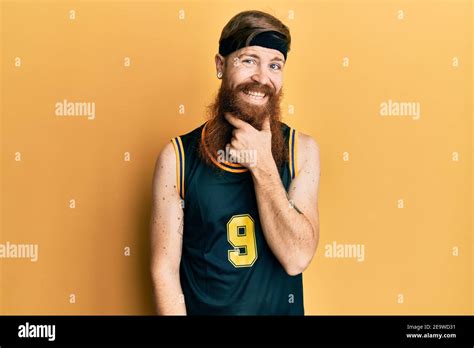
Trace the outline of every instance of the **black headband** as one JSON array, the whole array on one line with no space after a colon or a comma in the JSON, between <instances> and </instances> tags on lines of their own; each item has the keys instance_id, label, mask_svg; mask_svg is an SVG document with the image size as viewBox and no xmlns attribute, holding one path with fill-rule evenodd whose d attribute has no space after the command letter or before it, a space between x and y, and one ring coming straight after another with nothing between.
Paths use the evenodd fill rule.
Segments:
<instances>
[{"instance_id":1,"label":"black headband","mask_svg":"<svg viewBox=\"0 0 474 348\"><path fill-rule=\"evenodd\" d=\"M285 36L278 32L274 31L267 31L258 34L250 41L248 45L245 45L245 42L237 42L232 36L222 40L219 45L219 53L224 57L233 52L247 46L260 46L268 48L277 50L281 52L286 60L288 48L286 43Z\"/></svg>"}]
</instances>

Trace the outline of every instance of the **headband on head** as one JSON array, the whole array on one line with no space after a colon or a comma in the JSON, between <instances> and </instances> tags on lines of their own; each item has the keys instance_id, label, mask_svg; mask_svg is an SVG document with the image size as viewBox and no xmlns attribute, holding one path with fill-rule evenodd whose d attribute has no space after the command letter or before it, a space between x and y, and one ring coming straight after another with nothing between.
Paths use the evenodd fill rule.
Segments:
<instances>
[{"instance_id":1,"label":"headband on head","mask_svg":"<svg viewBox=\"0 0 474 348\"><path fill-rule=\"evenodd\" d=\"M245 42L237 42L232 36L222 40L219 45L219 54L225 57L229 54L242 48L248 46L260 46L268 48L277 50L281 52L286 60L288 48L286 43L285 36L278 32L274 31L267 31L258 34L250 41L248 45L245 45Z\"/></svg>"}]
</instances>

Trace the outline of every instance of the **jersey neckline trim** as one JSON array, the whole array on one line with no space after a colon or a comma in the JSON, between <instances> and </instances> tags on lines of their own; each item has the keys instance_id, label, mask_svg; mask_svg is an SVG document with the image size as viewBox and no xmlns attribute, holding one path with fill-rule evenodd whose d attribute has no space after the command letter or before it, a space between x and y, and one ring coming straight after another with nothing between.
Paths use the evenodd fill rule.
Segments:
<instances>
[{"instance_id":1,"label":"jersey neckline trim","mask_svg":"<svg viewBox=\"0 0 474 348\"><path fill-rule=\"evenodd\" d=\"M219 162L211 155L206 145L204 140L205 138L205 129L207 125L207 121L202 128L201 136L201 140L203 147L205 150L207 155L216 166L226 171L234 173L244 173L249 171L249 169L239 164L226 161Z\"/></svg>"}]
</instances>

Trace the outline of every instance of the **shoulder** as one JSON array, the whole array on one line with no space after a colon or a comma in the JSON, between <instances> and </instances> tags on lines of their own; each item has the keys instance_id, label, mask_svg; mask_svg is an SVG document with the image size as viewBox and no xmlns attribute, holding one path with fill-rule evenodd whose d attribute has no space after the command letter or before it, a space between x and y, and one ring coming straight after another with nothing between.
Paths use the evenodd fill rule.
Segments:
<instances>
[{"instance_id":1,"label":"shoulder","mask_svg":"<svg viewBox=\"0 0 474 348\"><path fill-rule=\"evenodd\" d=\"M195 149L195 144L200 138L202 129L204 125L203 123L202 125L185 134L173 137L168 141L159 154L156 160L153 180L156 187L163 186L163 183L169 183L164 187L175 187L181 197L184 197L184 183L185 163L194 156L190 156Z\"/></svg>"},{"instance_id":2,"label":"shoulder","mask_svg":"<svg viewBox=\"0 0 474 348\"><path fill-rule=\"evenodd\" d=\"M315 139L311 136L298 131L297 134L299 144L302 149L306 149L310 152L319 152L319 145Z\"/></svg>"},{"instance_id":3,"label":"shoulder","mask_svg":"<svg viewBox=\"0 0 474 348\"><path fill-rule=\"evenodd\" d=\"M157 159L157 163L161 163L165 162L165 163L175 159L175 150L172 142L174 139L173 137L173 140L167 143L163 148L159 154Z\"/></svg>"},{"instance_id":4,"label":"shoulder","mask_svg":"<svg viewBox=\"0 0 474 348\"><path fill-rule=\"evenodd\" d=\"M172 174L172 170L176 165L176 158L174 145L170 142L168 142L161 151L157 157L155 164L154 179L156 180L160 177L164 175L168 175Z\"/></svg>"},{"instance_id":5,"label":"shoulder","mask_svg":"<svg viewBox=\"0 0 474 348\"><path fill-rule=\"evenodd\" d=\"M301 132L297 132L298 150L298 167L303 168L309 165L315 165L319 166L320 158L320 148L317 142L312 136L305 134Z\"/></svg>"},{"instance_id":6,"label":"shoulder","mask_svg":"<svg viewBox=\"0 0 474 348\"><path fill-rule=\"evenodd\" d=\"M159 175L159 173L168 172L174 172L176 169L176 164L180 159L180 154L182 162L185 152L185 145L193 138L197 137L201 130L203 126L202 125L184 134L176 136L172 138L167 142L158 155L156 160L155 167L155 176Z\"/></svg>"}]
</instances>

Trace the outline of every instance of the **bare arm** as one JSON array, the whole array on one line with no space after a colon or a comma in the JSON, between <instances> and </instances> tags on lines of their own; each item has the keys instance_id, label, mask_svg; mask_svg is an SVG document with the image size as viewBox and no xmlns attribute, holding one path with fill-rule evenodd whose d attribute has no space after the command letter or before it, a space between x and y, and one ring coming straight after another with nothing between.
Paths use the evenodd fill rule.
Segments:
<instances>
[{"instance_id":1,"label":"bare arm","mask_svg":"<svg viewBox=\"0 0 474 348\"><path fill-rule=\"evenodd\" d=\"M317 200L317 195L320 173L319 147L311 137L299 133L300 143L298 154L300 172L290 185L288 197L282 183L272 153L272 138L269 116L264 120L261 130L256 130L253 126L229 113L225 113L226 120L234 127L230 144L228 144L237 161L251 170L256 195L260 220L265 238L273 253L289 275L296 275L304 271L308 266L315 253L319 238L319 218ZM244 156L240 156L243 150L256 152L258 157L256 164L249 162Z\"/></svg>"},{"instance_id":2,"label":"bare arm","mask_svg":"<svg viewBox=\"0 0 474 348\"><path fill-rule=\"evenodd\" d=\"M150 224L151 240L151 271L156 309L158 315L187 315L179 276L179 269L181 257L183 226L183 210L176 186L176 159L174 149L171 143L168 143L160 154L156 162L153 181L153 197L152 212Z\"/></svg>"},{"instance_id":3,"label":"bare arm","mask_svg":"<svg viewBox=\"0 0 474 348\"><path fill-rule=\"evenodd\" d=\"M317 201L317 196L320 172L319 147L311 137L300 134L299 139L300 143L298 154L300 171L298 175L291 183L288 196L283 186L275 163L272 157L257 167L252 172L260 218L266 240L273 252L288 274L295 275L302 273L309 265L315 253L319 239L319 215Z\"/></svg>"}]
</instances>

